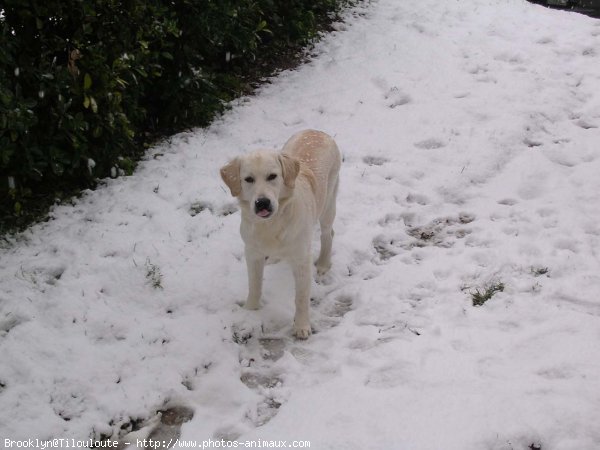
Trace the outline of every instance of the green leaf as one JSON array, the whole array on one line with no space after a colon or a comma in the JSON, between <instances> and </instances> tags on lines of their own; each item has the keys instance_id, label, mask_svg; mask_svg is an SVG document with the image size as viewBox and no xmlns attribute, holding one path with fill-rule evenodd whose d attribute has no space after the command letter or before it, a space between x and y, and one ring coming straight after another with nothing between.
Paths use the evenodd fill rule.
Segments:
<instances>
[{"instance_id":1,"label":"green leaf","mask_svg":"<svg viewBox=\"0 0 600 450\"><path fill-rule=\"evenodd\" d=\"M88 109L90 105L90 98L86 95L84 98L83 104L84 108Z\"/></svg>"},{"instance_id":2,"label":"green leaf","mask_svg":"<svg viewBox=\"0 0 600 450\"><path fill-rule=\"evenodd\" d=\"M91 108L94 113L97 113L98 111L98 106L96 100L92 97L90 97L90 102Z\"/></svg>"},{"instance_id":3,"label":"green leaf","mask_svg":"<svg viewBox=\"0 0 600 450\"><path fill-rule=\"evenodd\" d=\"M261 31L265 29L267 25L267 22L264 20L262 20L258 25L256 29L256 31Z\"/></svg>"},{"instance_id":4,"label":"green leaf","mask_svg":"<svg viewBox=\"0 0 600 450\"><path fill-rule=\"evenodd\" d=\"M4 92L0 92L0 100L4 106L8 107L10 105L11 97L11 96Z\"/></svg>"},{"instance_id":5,"label":"green leaf","mask_svg":"<svg viewBox=\"0 0 600 450\"><path fill-rule=\"evenodd\" d=\"M92 79L89 73L86 73L84 77L84 90L88 90L91 88L92 84Z\"/></svg>"}]
</instances>

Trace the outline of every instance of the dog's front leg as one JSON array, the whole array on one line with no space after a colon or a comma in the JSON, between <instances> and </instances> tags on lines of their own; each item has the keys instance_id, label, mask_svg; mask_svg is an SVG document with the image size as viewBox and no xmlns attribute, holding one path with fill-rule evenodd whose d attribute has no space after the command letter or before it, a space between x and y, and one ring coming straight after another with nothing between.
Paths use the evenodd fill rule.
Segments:
<instances>
[{"instance_id":1,"label":"dog's front leg","mask_svg":"<svg viewBox=\"0 0 600 450\"><path fill-rule=\"evenodd\" d=\"M309 318L310 292L312 277L311 271L312 267L310 252L292 261L292 268L295 281L295 302L296 310L294 320L294 325L293 332L296 337L300 339L307 339L311 333L311 328Z\"/></svg>"},{"instance_id":2,"label":"dog's front leg","mask_svg":"<svg viewBox=\"0 0 600 450\"><path fill-rule=\"evenodd\" d=\"M262 287L264 267L265 260L264 256L258 255L246 249L245 253L248 277L248 284L249 288L247 300L244 308L253 310L257 309L261 306L259 304L262 292Z\"/></svg>"}]
</instances>

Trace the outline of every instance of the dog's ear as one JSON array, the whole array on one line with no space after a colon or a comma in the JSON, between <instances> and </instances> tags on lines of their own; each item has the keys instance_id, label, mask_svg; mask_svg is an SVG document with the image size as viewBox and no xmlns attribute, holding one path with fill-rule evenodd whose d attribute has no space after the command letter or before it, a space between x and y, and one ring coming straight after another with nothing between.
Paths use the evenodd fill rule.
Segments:
<instances>
[{"instance_id":1,"label":"dog's ear","mask_svg":"<svg viewBox=\"0 0 600 450\"><path fill-rule=\"evenodd\" d=\"M284 185L289 188L293 189L295 186L296 176L297 178L300 168L300 161L295 158L285 154L279 154L279 160L282 167L282 176L284 181Z\"/></svg>"},{"instance_id":2,"label":"dog's ear","mask_svg":"<svg viewBox=\"0 0 600 450\"><path fill-rule=\"evenodd\" d=\"M235 158L226 165L220 169L220 174L222 178L225 183L229 188L233 197L238 197L241 193L240 165L240 158Z\"/></svg>"}]
</instances>

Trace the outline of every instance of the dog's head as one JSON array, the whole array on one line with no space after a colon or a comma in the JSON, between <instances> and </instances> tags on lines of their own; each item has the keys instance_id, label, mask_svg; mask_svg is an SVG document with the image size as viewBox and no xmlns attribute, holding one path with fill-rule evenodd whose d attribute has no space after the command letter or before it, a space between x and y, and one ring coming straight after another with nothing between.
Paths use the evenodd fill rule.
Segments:
<instances>
[{"instance_id":1,"label":"dog's head","mask_svg":"<svg viewBox=\"0 0 600 450\"><path fill-rule=\"evenodd\" d=\"M229 188L232 195L248 205L253 217L257 220L266 220L276 215L279 207L280 201L290 196L294 188L296 179L300 169L300 163L297 159L284 154L267 151L258 151L253 153L235 158L220 169L221 177Z\"/></svg>"}]
</instances>

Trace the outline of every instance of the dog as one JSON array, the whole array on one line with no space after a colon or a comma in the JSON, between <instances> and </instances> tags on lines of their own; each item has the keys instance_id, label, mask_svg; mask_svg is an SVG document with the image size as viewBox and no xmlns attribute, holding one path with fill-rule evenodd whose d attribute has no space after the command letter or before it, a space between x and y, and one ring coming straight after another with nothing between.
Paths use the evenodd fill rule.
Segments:
<instances>
[{"instance_id":1,"label":"dog","mask_svg":"<svg viewBox=\"0 0 600 450\"><path fill-rule=\"evenodd\" d=\"M306 130L293 135L286 143L281 152L259 150L232 160L220 170L221 177L239 203L241 212L240 233L245 245L245 256L248 274L248 294L245 307L251 310L259 309L264 267L268 260L286 260L291 266L295 283L295 311L293 333L298 339L307 339L312 332L309 319L310 294L312 278L312 260L311 243L316 222L320 223L321 248L319 256L315 264L319 275L325 274L331 267L331 251L334 234L333 225L336 213L336 201L341 163L341 154L333 138L322 132L314 130Z\"/></svg>"}]
</instances>

